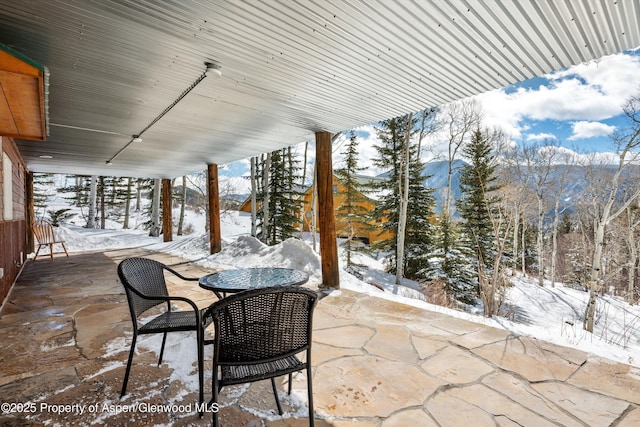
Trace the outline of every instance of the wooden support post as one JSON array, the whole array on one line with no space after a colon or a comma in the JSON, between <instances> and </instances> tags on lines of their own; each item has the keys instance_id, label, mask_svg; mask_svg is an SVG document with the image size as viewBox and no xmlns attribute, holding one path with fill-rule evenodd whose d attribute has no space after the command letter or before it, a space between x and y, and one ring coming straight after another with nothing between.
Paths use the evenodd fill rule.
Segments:
<instances>
[{"instance_id":1,"label":"wooden support post","mask_svg":"<svg viewBox=\"0 0 640 427\"><path fill-rule=\"evenodd\" d=\"M212 254L220 252L222 248L221 241L220 210L219 190L218 179L218 168L217 164L209 164L207 172L208 186L209 219L210 249L210 253Z\"/></svg>"},{"instance_id":2,"label":"wooden support post","mask_svg":"<svg viewBox=\"0 0 640 427\"><path fill-rule=\"evenodd\" d=\"M25 196L26 200L26 253L31 253L35 251L35 246L33 228L35 217L34 188L34 178L32 172L27 172L25 178L25 184L26 192Z\"/></svg>"},{"instance_id":3,"label":"wooden support post","mask_svg":"<svg viewBox=\"0 0 640 427\"><path fill-rule=\"evenodd\" d=\"M162 179L162 230L164 242L169 242L173 240L172 237L172 184L170 179Z\"/></svg>"},{"instance_id":4,"label":"wooden support post","mask_svg":"<svg viewBox=\"0 0 640 427\"><path fill-rule=\"evenodd\" d=\"M318 202L318 214L320 234L320 245L323 283L320 287L325 288L339 289L339 271L337 245L335 225L335 217L333 197L333 179L331 134L328 132L316 132L316 167Z\"/></svg>"}]
</instances>

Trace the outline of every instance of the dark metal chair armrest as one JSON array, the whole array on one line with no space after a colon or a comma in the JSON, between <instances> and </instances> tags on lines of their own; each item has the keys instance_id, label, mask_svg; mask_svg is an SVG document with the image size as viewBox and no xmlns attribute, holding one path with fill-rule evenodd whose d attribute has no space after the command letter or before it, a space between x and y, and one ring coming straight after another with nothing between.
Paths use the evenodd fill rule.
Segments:
<instances>
[{"instance_id":1,"label":"dark metal chair armrest","mask_svg":"<svg viewBox=\"0 0 640 427\"><path fill-rule=\"evenodd\" d=\"M164 264L163 268L183 280L188 281L197 281L200 279L196 277L187 277L181 274L175 270L165 265Z\"/></svg>"}]
</instances>

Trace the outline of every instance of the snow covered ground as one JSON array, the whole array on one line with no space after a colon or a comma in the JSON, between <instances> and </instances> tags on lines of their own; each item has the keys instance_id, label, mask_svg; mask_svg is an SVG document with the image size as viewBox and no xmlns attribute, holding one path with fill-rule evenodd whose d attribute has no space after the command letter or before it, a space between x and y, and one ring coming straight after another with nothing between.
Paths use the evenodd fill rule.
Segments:
<instances>
[{"instance_id":1,"label":"snow covered ground","mask_svg":"<svg viewBox=\"0 0 640 427\"><path fill-rule=\"evenodd\" d=\"M535 278L517 278L506 299L511 309L509 318L486 318L480 315L458 311L426 303L417 291L417 284L406 280L401 287L395 286L395 277L384 273L382 263L370 257L358 259L369 267L362 280L340 269L341 287L381 298L390 299L472 321L508 330L514 333L534 337L558 344L576 348L603 357L640 367L640 306L630 306L620 298L605 296L598 299L595 332L591 334L583 331L581 318L586 306L587 293L560 285L539 287ZM193 261L206 267L219 268L266 266L292 267L309 273L311 284L319 284L321 280L320 258L313 249L310 237L305 235L304 241L291 239L269 248L250 235L250 218L246 213L228 212L222 215L223 249L219 254L208 255L209 236L204 232L204 218L190 211L186 221L196 233L186 236L174 236L174 241L165 243L159 238L149 237L147 232L139 230L122 230L120 225L113 223L107 224L108 230L91 230L82 227L83 221L65 223L56 230L70 251L140 247L173 254ZM371 286L372 281L383 289Z\"/></svg>"}]
</instances>

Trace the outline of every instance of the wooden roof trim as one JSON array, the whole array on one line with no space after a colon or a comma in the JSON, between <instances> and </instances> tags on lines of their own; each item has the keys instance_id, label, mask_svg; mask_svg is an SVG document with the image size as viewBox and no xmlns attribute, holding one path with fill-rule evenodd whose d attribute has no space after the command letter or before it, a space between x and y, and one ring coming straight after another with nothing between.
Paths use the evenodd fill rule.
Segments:
<instances>
[{"instance_id":1,"label":"wooden roof trim","mask_svg":"<svg viewBox=\"0 0 640 427\"><path fill-rule=\"evenodd\" d=\"M47 135L47 125L46 96L45 87L47 76L47 68L23 55L0 43L0 134L8 137L39 140L45 140Z\"/></svg>"}]
</instances>

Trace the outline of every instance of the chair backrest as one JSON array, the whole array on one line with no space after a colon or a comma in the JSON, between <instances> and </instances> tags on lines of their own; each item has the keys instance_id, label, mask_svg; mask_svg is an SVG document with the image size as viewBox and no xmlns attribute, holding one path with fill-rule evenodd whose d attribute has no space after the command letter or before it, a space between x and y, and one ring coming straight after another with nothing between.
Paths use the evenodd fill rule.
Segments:
<instances>
[{"instance_id":1,"label":"chair backrest","mask_svg":"<svg viewBox=\"0 0 640 427\"><path fill-rule=\"evenodd\" d=\"M142 258L129 258L120 262L118 266L118 275L125 289L133 321L141 314L147 310L158 305L167 302L162 300L147 299L142 297L151 295L156 296L169 296L163 271L165 266L161 263L152 259Z\"/></svg>"},{"instance_id":2,"label":"chair backrest","mask_svg":"<svg viewBox=\"0 0 640 427\"><path fill-rule=\"evenodd\" d=\"M34 221L33 230L37 240L41 244L48 244L56 242L54 231L52 224L48 221L43 219L38 219Z\"/></svg>"},{"instance_id":3,"label":"chair backrest","mask_svg":"<svg viewBox=\"0 0 640 427\"><path fill-rule=\"evenodd\" d=\"M225 298L211 305L203 318L212 317L215 328L214 349L214 356L219 364L249 363L279 358L298 353L309 348L311 343L312 319L313 311L317 301L317 294L310 290L298 287L274 287L245 291Z\"/></svg>"}]
</instances>

